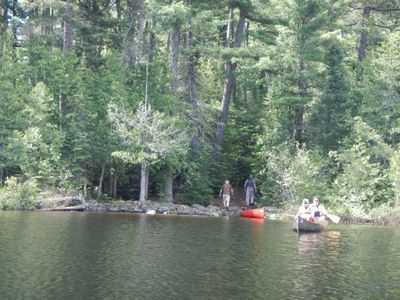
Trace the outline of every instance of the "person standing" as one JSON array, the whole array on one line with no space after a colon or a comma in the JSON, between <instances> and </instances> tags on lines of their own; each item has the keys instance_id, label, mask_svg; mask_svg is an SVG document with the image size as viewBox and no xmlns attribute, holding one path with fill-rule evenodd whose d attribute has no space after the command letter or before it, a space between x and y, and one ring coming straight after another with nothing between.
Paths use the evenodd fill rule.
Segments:
<instances>
[{"instance_id":1,"label":"person standing","mask_svg":"<svg viewBox=\"0 0 400 300\"><path fill-rule=\"evenodd\" d=\"M230 184L229 180L225 180L225 182L224 184L221 188L219 195L221 197L222 195L223 204L225 209L229 211L229 207L230 197L233 196L233 189L231 185Z\"/></svg>"},{"instance_id":2,"label":"person standing","mask_svg":"<svg viewBox=\"0 0 400 300\"><path fill-rule=\"evenodd\" d=\"M246 205L249 206L255 205L254 204L254 196L257 191L255 180L254 180L252 175L250 175L248 179L245 181L244 188L245 193L246 197Z\"/></svg>"}]
</instances>

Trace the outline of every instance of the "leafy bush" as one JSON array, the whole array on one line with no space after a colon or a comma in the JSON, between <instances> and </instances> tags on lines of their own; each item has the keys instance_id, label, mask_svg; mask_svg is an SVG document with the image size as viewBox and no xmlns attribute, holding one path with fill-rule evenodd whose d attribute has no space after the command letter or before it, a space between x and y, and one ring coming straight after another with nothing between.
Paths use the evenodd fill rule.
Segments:
<instances>
[{"instance_id":1,"label":"leafy bush","mask_svg":"<svg viewBox=\"0 0 400 300\"><path fill-rule=\"evenodd\" d=\"M389 174L389 178L394 190L394 198L395 206L397 207L400 203L400 149L398 149L398 150L394 152L391 158L390 163Z\"/></svg>"},{"instance_id":2,"label":"leafy bush","mask_svg":"<svg viewBox=\"0 0 400 300\"><path fill-rule=\"evenodd\" d=\"M360 207L367 211L375 207L381 203L386 202L393 197L392 189L387 174L388 166L392 151L391 147L383 141L382 137L377 134L374 129L369 126L359 118L355 118L351 144L337 152L331 152L330 155L337 163L341 170L341 174L336 179L333 186L333 193L337 195L339 202L343 204L345 203L351 207Z\"/></svg>"},{"instance_id":3,"label":"leafy bush","mask_svg":"<svg viewBox=\"0 0 400 300\"><path fill-rule=\"evenodd\" d=\"M7 179L4 187L0 189L0 208L4 210L30 210L35 208L35 199L39 192L38 186L34 180L29 180L23 183L19 183L16 177L11 177Z\"/></svg>"},{"instance_id":4,"label":"leafy bush","mask_svg":"<svg viewBox=\"0 0 400 300\"><path fill-rule=\"evenodd\" d=\"M324 174L322 174L323 167L326 163L322 159L317 152L312 152L298 146L297 145L293 151L287 146L283 145L279 149L279 151L270 151L267 156L267 163L266 168L272 175L278 185L280 197L288 206L298 206L304 197L311 198L315 195L323 196L326 189L326 180L324 180ZM262 185L263 194L264 194L266 187Z\"/></svg>"},{"instance_id":5,"label":"leafy bush","mask_svg":"<svg viewBox=\"0 0 400 300\"><path fill-rule=\"evenodd\" d=\"M181 191L175 197L177 201L187 204L191 204L195 203L203 205L209 205L212 198L213 192L212 183L210 179L212 177L208 168L212 164L207 157L201 156L198 160L191 163L182 177L182 181L183 183Z\"/></svg>"},{"instance_id":6,"label":"leafy bush","mask_svg":"<svg viewBox=\"0 0 400 300\"><path fill-rule=\"evenodd\" d=\"M23 110L23 113L29 122L29 126L14 131L12 136L9 140L9 151L6 156L10 160L21 169L22 173L29 178L35 177L37 181L47 185L48 184L55 185L59 180L60 169L62 164L61 153L61 148L63 140L63 134L61 134L59 129L52 121L53 116L50 109L54 103L52 96L47 86L44 83L40 82L33 87L29 96L29 100Z\"/></svg>"},{"instance_id":7,"label":"leafy bush","mask_svg":"<svg viewBox=\"0 0 400 300\"><path fill-rule=\"evenodd\" d=\"M329 205L328 211L332 213L333 212L341 217L341 223L367 223L371 221L371 219L370 215L366 213L365 209L361 206L350 206L348 202L342 203L337 200L339 199L335 199L330 202L330 207Z\"/></svg>"},{"instance_id":8,"label":"leafy bush","mask_svg":"<svg viewBox=\"0 0 400 300\"><path fill-rule=\"evenodd\" d=\"M400 207L396 207L394 208L392 207L387 203L384 204L371 210L370 213L373 222L377 224L387 225L388 224L400 224Z\"/></svg>"}]
</instances>

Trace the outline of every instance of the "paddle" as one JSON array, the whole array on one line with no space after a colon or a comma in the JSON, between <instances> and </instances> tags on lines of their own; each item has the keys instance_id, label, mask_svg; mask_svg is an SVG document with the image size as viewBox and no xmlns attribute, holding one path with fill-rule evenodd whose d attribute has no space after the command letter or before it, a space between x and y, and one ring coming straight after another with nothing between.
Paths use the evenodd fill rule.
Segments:
<instances>
[{"instance_id":1,"label":"paddle","mask_svg":"<svg viewBox=\"0 0 400 300\"><path fill-rule=\"evenodd\" d=\"M328 226L329 222L326 220L315 220L313 223L319 224L321 227L326 228Z\"/></svg>"},{"instance_id":2,"label":"paddle","mask_svg":"<svg viewBox=\"0 0 400 300\"><path fill-rule=\"evenodd\" d=\"M329 219L334 223L337 224L340 222L340 217L335 215L330 214L326 214L326 215L328 218Z\"/></svg>"}]
</instances>

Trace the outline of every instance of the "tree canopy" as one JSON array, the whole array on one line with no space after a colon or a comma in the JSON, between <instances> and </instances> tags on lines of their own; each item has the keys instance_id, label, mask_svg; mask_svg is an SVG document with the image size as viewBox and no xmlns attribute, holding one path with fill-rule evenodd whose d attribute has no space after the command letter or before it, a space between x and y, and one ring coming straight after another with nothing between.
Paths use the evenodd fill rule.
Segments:
<instances>
[{"instance_id":1,"label":"tree canopy","mask_svg":"<svg viewBox=\"0 0 400 300\"><path fill-rule=\"evenodd\" d=\"M265 204L297 205L300 199L318 194L329 204L348 209L356 207L366 211L383 204L397 206L400 187L398 178L400 127L400 58L399 1L275 0L200 1L194 0L100 0L55 0L2 1L0 8L0 184L5 185L7 180L34 183L37 187L78 190L89 185L92 198L165 199L188 203L210 203L224 179L229 178L235 188L240 188L249 174L254 175L261 190L257 200Z\"/></svg>"}]
</instances>

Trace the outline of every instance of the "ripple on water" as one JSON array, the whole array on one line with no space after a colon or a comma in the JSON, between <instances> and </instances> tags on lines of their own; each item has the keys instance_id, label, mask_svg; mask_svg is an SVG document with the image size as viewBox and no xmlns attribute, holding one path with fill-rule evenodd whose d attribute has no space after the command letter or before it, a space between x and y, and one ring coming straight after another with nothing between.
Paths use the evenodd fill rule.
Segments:
<instances>
[{"instance_id":1,"label":"ripple on water","mask_svg":"<svg viewBox=\"0 0 400 300\"><path fill-rule=\"evenodd\" d=\"M0 263L0 299L7 299L218 299L395 299L400 293L398 286L400 237L399 229L357 226L332 226L329 231L316 234L298 235L291 230L291 224L277 221L256 222L240 218L192 218L165 216L141 216L125 214L51 213L40 214L36 213L14 214L4 213L0 219Z\"/></svg>"}]
</instances>

